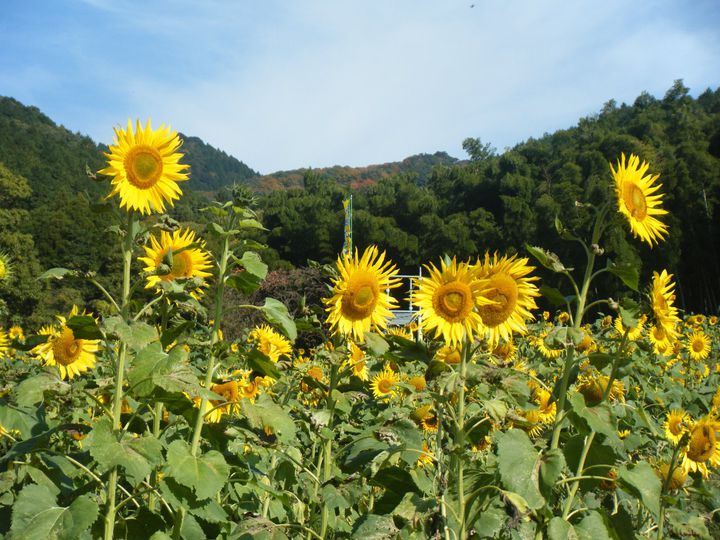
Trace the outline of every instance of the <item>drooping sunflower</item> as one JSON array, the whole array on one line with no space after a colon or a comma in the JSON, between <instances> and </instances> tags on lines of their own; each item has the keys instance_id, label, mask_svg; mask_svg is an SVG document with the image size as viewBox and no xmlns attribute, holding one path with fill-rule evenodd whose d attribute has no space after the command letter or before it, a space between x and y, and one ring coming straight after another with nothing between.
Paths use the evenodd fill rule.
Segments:
<instances>
[{"instance_id":1,"label":"drooping sunflower","mask_svg":"<svg viewBox=\"0 0 720 540\"><path fill-rule=\"evenodd\" d=\"M388 336L397 336L405 339L409 341L414 341L413 334L408 328L400 326L394 326L387 329L386 334Z\"/></svg>"},{"instance_id":2,"label":"drooping sunflower","mask_svg":"<svg viewBox=\"0 0 720 540\"><path fill-rule=\"evenodd\" d=\"M538 351L547 359L558 359L565 349L565 346L554 347L546 341L548 334L548 330L543 330L539 335L528 337L528 342L537 348Z\"/></svg>"},{"instance_id":3,"label":"drooping sunflower","mask_svg":"<svg viewBox=\"0 0 720 540\"><path fill-rule=\"evenodd\" d=\"M428 448L427 442L423 441L421 451L416 463L416 467L422 468L432 466L434 462L434 453Z\"/></svg>"},{"instance_id":4,"label":"drooping sunflower","mask_svg":"<svg viewBox=\"0 0 720 540\"><path fill-rule=\"evenodd\" d=\"M364 333L375 328L383 330L387 327L387 320L392 316L391 309L397 306L397 301L388 294L386 290L401 286L401 280L395 277L398 272L397 267L390 261L385 261L385 252L379 253L376 246L369 246L360 257L356 249L354 256L338 257L337 267L341 277L333 279L333 297L324 300L327 306L328 316L327 321L335 334L342 334L359 342L364 342Z\"/></svg>"},{"instance_id":5,"label":"drooping sunflower","mask_svg":"<svg viewBox=\"0 0 720 540\"><path fill-rule=\"evenodd\" d=\"M4 251L0 249L0 285L4 284L9 282L13 275L14 271L13 265L10 256Z\"/></svg>"},{"instance_id":6,"label":"drooping sunflower","mask_svg":"<svg viewBox=\"0 0 720 540\"><path fill-rule=\"evenodd\" d=\"M507 364L512 363L516 356L517 348L512 341L507 341L498 344L493 348L492 352L492 356L500 362L498 363Z\"/></svg>"},{"instance_id":7,"label":"drooping sunflower","mask_svg":"<svg viewBox=\"0 0 720 540\"><path fill-rule=\"evenodd\" d=\"M292 347L289 341L284 337L267 325L262 325L252 330L248 336L248 341L255 344L258 350L267 356L272 362L277 362L282 355L290 356L292 352Z\"/></svg>"},{"instance_id":8,"label":"drooping sunflower","mask_svg":"<svg viewBox=\"0 0 720 540\"><path fill-rule=\"evenodd\" d=\"M490 348L494 348L500 340L510 341L513 332L523 335L527 332L526 321L535 319L529 310L538 309L534 298L540 296L539 290L533 282L539 278L528 276L535 268L528 265L528 258L506 257L498 258L497 252L491 257L487 252L482 263L479 259L476 264L477 274L480 279L488 279L487 291L484 296L494 302L489 304L478 305L478 310L485 329L485 334Z\"/></svg>"},{"instance_id":9,"label":"drooping sunflower","mask_svg":"<svg viewBox=\"0 0 720 540\"><path fill-rule=\"evenodd\" d=\"M48 336L48 340L32 349L33 353L45 360L45 365L58 367L62 379L73 377L94 368L96 361L96 354L99 349L99 340L77 339L72 329L67 326L67 320L78 315L87 315L84 311L79 313L78 307L74 305L67 317L57 316L59 326L51 325L44 326L38 334Z\"/></svg>"},{"instance_id":10,"label":"drooping sunflower","mask_svg":"<svg viewBox=\"0 0 720 540\"><path fill-rule=\"evenodd\" d=\"M645 175L650 165L646 162L640 162L640 158L632 153L627 163L624 152L617 164L617 170L610 164L615 183L615 189L618 201L618 211L625 215L628 220L633 236L646 242L652 247L666 236L668 227L655 216L667 215L667 211L661 208L662 194L655 194L663 185L655 183L660 175Z\"/></svg>"},{"instance_id":11,"label":"drooping sunflower","mask_svg":"<svg viewBox=\"0 0 720 540\"><path fill-rule=\"evenodd\" d=\"M673 469L672 476L669 481L668 488L672 491L680 489L683 487L687 479L687 471L681 466L677 466ZM670 471L668 462L663 461L657 464L655 470L656 473L663 483L667 480Z\"/></svg>"},{"instance_id":12,"label":"drooping sunflower","mask_svg":"<svg viewBox=\"0 0 720 540\"><path fill-rule=\"evenodd\" d=\"M438 419L431 405L425 405L416 409L411 415L414 421L426 432L433 432L437 431L438 425Z\"/></svg>"},{"instance_id":13,"label":"drooping sunflower","mask_svg":"<svg viewBox=\"0 0 720 540\"><path fill-rule=\"evenodd\" d=\"M717 432L720 427L720 423L712 417L706 416L694 424L690 429L688 442L686 447L681 452L683 457L682 466L685 471L690 472L700 472L705 479L709 476L708 464L713 467L720 467L720 443L717 439Z\"/></svg>"},{"instance_id":14,"label":"drooping sunflower","mask_svg":"<svg viewBox=\"0 0 720 540\"><path fill-rule=\"evenodd\" d=\"M195 277L206 278L212 275L208 271L211 267L210 255L204 248L206 242L196 237L195 232L189 229L175 231L171 234L165 231L161 231L159 241L154 235L150 239L150 246L144 246L146 256L137 259L145 264L144 271L149 273L146 288L156 288L161 281L170 281L181 278L190 278Z\"/></svg>"},{"instance_id":15,"label":"drooping sunflower","mask_svg":"<svg viewBox=\"0 0 720 540\"><path fill-rule=\"evenodd\" d=\"M608 392L607 397L608 401L625 401L625 388L623 382L616 379L613 380L608 391L609 376L594 372L592 373L580 375L577 382L577 391L582 394L586 403L590 406L596 405L601 402L606 391Z\"/></svg>"},{"instance_id":16,"label":"drooping sunflower","mask_svg":"<svg viewBox=\"0 0 720 540\"><path fill-rule=\"evenodd\" d=\"M701 330L697 330L690 335L688 339L687 348L688 353L691 358L696 361L702 361L708 358L711 350L711 339Z\"/></svg>"},{"instance_id":17,"label":"drooping sunflower","mask_svg":"<svg viewBox=\"0 0 720 540\"><path fill-rule=\"evenodd\" d=\"M412 302L419 308L421 324L424 331L433 332L435 337L442 337L448 345L454 346L462 342L466 336L472 340L480 332L482 325L481 317L474 309L476 305L484 305L494 303L484 295L488 281L477 279L472 267L466 262L458 263L454 257L448 264L442 259L439 269L431 263L425 266L430 275L416 280L417 291Z\"/></svg>"},{"instance_id":18,"label":"drooping sunflower","mask_svg":"<svg viewBox=\"0 0 720 540\"><path fill-rule=\"evenodd\" d=\"M666 420L664 424L664 431L666 438L676 445L681 440L683 435L692 424L692 420L688 413L681 409L673 409L667 413Z\"/></svg>"},{"instance_id":19,"label":"drooping sunflower","mask_svg":"<svg viewBox=\"0 0 720 540\"><path fill-rule=\"evenodd\" d=\"M662 327L666 334L667 340L671 343L677 339L678 334L676 328L681 321L678 315L678 309L674 306L675 296L674 292L675 284L672 280L672 274L668 274L665 269L660 274L654 272L651 292L650 297L654 317L656 321L656 326Z\"/></svg>"},{"instance_id":20,"label":"drooping sunflower","mask_svg":"<svg viewBox=\"0 0 720 540\"><path fill-rule=\"evenodd\" d=\"M172 206L182 193L177 183L188 179L188 165L178 163L184 154L176 152L182 143L177 133L162 124L158 130L152 130L149 119L144 129L138 119L134 132L130 119L126 130L115 128L114 144L105 155L108 161L108 166L98 172L112 177L112 190L108 197L119 194L121 207L147 214L154 212L164 212L166 202Z\"/></svg>"},{"instance_id":21,"label":"drooping sunflower","mask_svg":"<svg viewBox=\"0 0 720 540\"><path fill-rule=\"evenodd\" d=\"M399 381L398 374L387 366L378 374L374 377L371 386L374 397L378 400L383 400L388 401L396 395L397 391L396 386Z\"/></svg>"}]
</instances>

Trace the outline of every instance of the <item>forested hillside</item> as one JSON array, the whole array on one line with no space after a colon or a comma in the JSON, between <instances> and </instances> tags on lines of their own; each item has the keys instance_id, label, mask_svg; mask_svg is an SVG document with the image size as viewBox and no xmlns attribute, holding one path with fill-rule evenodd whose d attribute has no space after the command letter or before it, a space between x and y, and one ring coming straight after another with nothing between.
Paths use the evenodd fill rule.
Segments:
<instances>
[{"instance_id":1,"label":"forested hillside","mask_svg":"<svg viewBox=\"0 0 720 540\"><path fill-rule=\"evenodd\" d=\"M472 156L469 162L435 168L426 183L411 175L399 175L354 193L354 237L357 245L379 244L407 271L416 272L418 263L449 253L464 259L489 251L523 251L523 243L540 244L557 253L568 266L574 266L582 255L580 245L560 239L553 224L557 215L569 229L580 232L587 228L591 216L587 204L596 205L611 196L612 182L609 165L625 153L635 153L651 163L651 172L660 174L670 236L655 250L633 241L619 214L604 249L617 261L640 261L645 273L663 267L678 275L678 303L687 309L716 312L720 301L720 227L717 220L720 197L720 91L706 90L695 100L679 80L661 100L643 92L631 105L608 102L597 115L581 119L575 127L524 142L498 155L479 140L466 140L465 147ZM335 180L311 170L304 176L304 189L273 192L262 200L269 245L292 264L304 264L308 258L329 262L342 247L343 199L350 191ZM615 281L607 280L603 293L614 294Z\"/></svg>"},{"instance_id":2,"label":"forested hillside","mask_svg":"<svg viewBox=\"0 0 720 540\"><path fill-rule=\"evenodd\" d=\"M184 186L186 194L171 212L176 220L203 225L200 209L207 204L206 192L214 192L235 183L255 191L266 232L257 238L268 245L264 256L272 266L304 266L309 259L328 263L336 257L343 243L343 198L354 193L354 242L360 248L376 242L406 271L416 273L419 263L450 253L466 259L494 250L524 252L523 244L539 244L557 253L568 267L579 263L580 246L560 239L554 227L557 216L567 228L580 233L589 226L591 207L611 197L612 183L609 166L623 153L635 153L651 163L650 173L659 173L670 232L668 239L654 249L632 240L620 215L602 247L616 262L635 261L642 263L644 283L651 269L666 268L676 275L679 306L689 310L716 312L720 301L720 233L717 216L720 199L720 90L707 90L694 99L679 81L661 99L643 93L631 104L607 103L597 115L581 119L576 126L527 141L500 153L478 139L467 139L464 144L470 159L460 162L444 153L418 155L397 163L359 168L308 169L260 176L242 162L194 137L185 137L185 162L191 164L191 181ZM106 206L97 204L108 190L106 183L92 181L92 173L103 167L103 146L58 126L34 107L26 107L11 98L0 98L0 229L0 248L16 262L14 284L0 294L7 316L42 320L68 303L97 300L95 290L68 283L49 295L35 279L47 267L60 266L98 272L108 288L117 285L118 252L107 231ZM599 281L599 294L615 294L616 280ZM557 285L551 276L545 275L546 284Z\"/></svg>"}]
</instances>

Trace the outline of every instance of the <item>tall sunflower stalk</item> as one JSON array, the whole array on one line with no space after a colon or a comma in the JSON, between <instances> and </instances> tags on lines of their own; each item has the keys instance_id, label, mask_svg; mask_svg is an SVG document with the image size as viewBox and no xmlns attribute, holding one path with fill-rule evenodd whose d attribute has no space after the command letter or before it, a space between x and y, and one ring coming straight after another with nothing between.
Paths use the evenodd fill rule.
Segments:
<instances>
[{"instance_id":1,"label":"tall sunflower stalk","mask_svg":"<svg viewBox=\"0 0 720 540\"><path fill-rule=\"evenodd\" d=\"M123 271L122 291L120 305L121 315L124 320L128 320L130 315L129 311L130 293L130 275L134 242L138 223L132 210L126 213L126 229L122 241ZM121 418L125 365L127 353L127 344L122 340L119 345L116 366L115 389L112 411L113 429L117 436L121 436ZM116 493L118 478L118 468L116 464L110 472L107 487L107 506L106 510L104 536L105 540L113 539L116 510Z\"/></svg>"}]
</instances>

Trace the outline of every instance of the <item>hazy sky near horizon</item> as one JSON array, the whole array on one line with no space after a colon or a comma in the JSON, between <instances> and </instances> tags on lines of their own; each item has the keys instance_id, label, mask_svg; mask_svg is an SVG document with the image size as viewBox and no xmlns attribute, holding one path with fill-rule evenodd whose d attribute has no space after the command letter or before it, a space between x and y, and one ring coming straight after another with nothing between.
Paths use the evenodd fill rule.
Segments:
<instances>
[{"instance_id":1,"label":"hazy sky near horizon","mask_svg":"<svg viewBox=\"0 0 720 540\"><path fill-rule=\"evenodd\" d=\"M0 93L38 107L60 125L106 143L112 142L112 128L132 118L151 118L155 126L164 123L185 134L198 136L263 173L290 168L341 165L357 166L399 160L412 154L442 150L464 158L461 142L465 137L478 137L501 150L524 140L576 124L579 118L597 113L609 99L630 103L644 90L660 98L681 77L694 95L720 84L720 3L716 0L658 0L641 2L576 0L396 0L304 0L233 1L229 0L2 0L0 14Z\"/></svg>"}]
</instances>

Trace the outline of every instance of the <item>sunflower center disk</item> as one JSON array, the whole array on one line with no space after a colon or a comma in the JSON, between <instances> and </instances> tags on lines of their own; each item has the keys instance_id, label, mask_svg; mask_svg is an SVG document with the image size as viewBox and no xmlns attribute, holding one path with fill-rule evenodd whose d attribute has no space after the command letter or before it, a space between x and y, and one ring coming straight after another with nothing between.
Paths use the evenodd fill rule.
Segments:
<instances>
[{"instance_id":1,"label":"sunflower center disk","mask_svg":"<svg viewBox=\"0 0 720 540\"><path fill-rule=\"evenodd\" d=\"M136 146L130 150L125 158L124 163L125 171L129 182L138 189L147 189L154 186L162 175L163 167L162 158L156 149L148 146Z\"/></svg>"},{"instance_id":2,"label":"sunflower center disk","mask_svg":"<svg viewBox=\"0 0 720 540\"><path fill-rule=\"evenodd\" d=\"M647 215L647 205L645 196L642 190L636 184L627 184L625 191L625 202L632 217L640 221L642 221Z\"/></svg>"},{"instance_id":3,"label":"sunflower center disk","mask_svg":"<svg viewBox=\"0 0 720 540\"><path fill-rule=\"evenodd\" d=\"M479 311L483 322L486 326L493 327L500 325L504 322L512 315L518 300L518 291L516 282L513 278L503 273L493 275L490 279L489 289L486 293L486 297L496 302L493 304L480 306Z\"/></svg>"},{"instance_id":4,"label":"sunflower center disk","mask_svg":"<svg viewBox=\"0 0 720 540\"><path fill-rule=\"evenodd\" d=\"M692 342L692 350L696 353L701 353L704 349L704 342L698 339L697 339Z\"/></svg>"},{"instance_id":5,"label":"sunflower center disk","mask_svg":"<svg viewBox=\"0 0 720 540\"><path fill-rule=\"evenodd\" d=\"M187 277L191 275L192 267L191 261L189 259L187 252L182 252L177 254L173 254L172 261L172 265L171 274L176 277Z\"/></svg>"},{"instance_id":6,"label":"sunflower center disk","mask_svg":"<svg viewBox=\"0 0 720 540\"><path fill-rule=\"evenodd\" d=\"M692 434L690 440L687 454L690 459L696 462L701 463L706 461L714 454L716 443L716 437L713 429L710 429L709 426L702 426L698 429L695 429Z\"/></svg>"},{"instance_id":7,"label":"sunflower center disk","mask_svg":"<svg viewBox=\"0 0 720 540\"><path fill-rule=\"evenodd\" d=\"M467 284L457 281L442 285L437 291L434 296L433 306L437 314L450 323L461 322L466 318L472 309L474 304L472 296L472 292Z\"/></svg>"},{"instance_id":8,"label":"sunflower center disk","mask_svg":"<svg viewBox=\"0 0 720 540\"><path fill-rule=\"evenodd\" d=\"M384 380L379 381L377 386L381 393L389 393L392 389L393 385L392 381L391 381L387 379L382 379Z\"/></svg>"},{"instance_id":9,"label":"sunflower center disk","mask_svg":"<svg viewBox=\"0 0 720 540\"><path fill-rule=\"evenodd\" d=\"M376 306L379 292L377 283L367 279L364 279L348 283L347 289L343 295L342 300L342 312L345 318L353 321L357 320L361 320L371 316Z\"/></svg>"},{"instance_id":10,"label":"sunflower center disk","mask_svg":"<svg viewBox=\"0 0 720 540\"><path fill-rule=\"evenodd\" d=\"M60 336L59 335L53 344L53 355L56 362L64 366L70 365L76 361L82 351L82 340L76 340L71 329L65 328Z\"/></svg>"}]
</instances>

